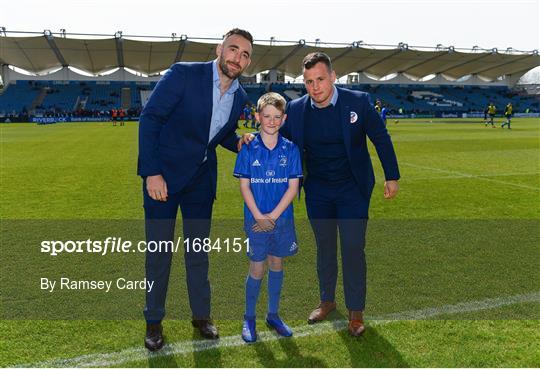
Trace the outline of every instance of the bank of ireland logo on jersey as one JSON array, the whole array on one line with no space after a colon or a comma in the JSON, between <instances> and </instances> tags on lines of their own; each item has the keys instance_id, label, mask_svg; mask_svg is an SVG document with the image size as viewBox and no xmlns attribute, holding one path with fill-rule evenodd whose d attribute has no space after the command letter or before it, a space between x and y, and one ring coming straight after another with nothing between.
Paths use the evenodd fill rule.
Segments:
<instances>
[{"instance_id":1,"label":"bank of ireland logo on jersey","mask_svg":"<svg viewBox=\"0 0 540 369\"><path fill-rule=\"evenodd\" d=\"M266 176L268 177L272 177L275 176L275 171L273 170L267 170L266 172Z\"/></svg>"},{"instance_id":2,"label":"bank of ireland logo on jersey","mask_svg":"<svg viewBox=\"0 0 540 369\"><path fill-rule=\"evenodd\" d=\"M356 112L352 111L350 113L350 123L353 124L357 122L358 120L358 116Z\"/></svg>"}]
</instances>

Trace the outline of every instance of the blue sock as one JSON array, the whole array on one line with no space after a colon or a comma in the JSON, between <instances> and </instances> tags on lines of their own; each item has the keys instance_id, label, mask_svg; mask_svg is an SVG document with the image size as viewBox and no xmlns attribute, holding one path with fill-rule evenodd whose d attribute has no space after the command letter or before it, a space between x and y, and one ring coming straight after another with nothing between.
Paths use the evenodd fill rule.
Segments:
<instances>
[{"instance_id":1,"label":"blue sock","mask_svg":"<svg viewBox=\"0 0 540 369\"><path fill-rule=\"evenodd\" d=\"M246 300L245 319L255 319L256 313L256 306L262 280L263 279L253 279L249 273L246 282Z\"/></svg>"},{"instance_id":2,"label":"blue sock","mask_svg":"<svg viewBox=\"0 0 540 369\"><path fill-rule=\"evenodd\" d=\"M279 309L280 294L281 292L283 280L283 271L275 271L269 270L268 275L268 314L277 314Z\"/></svg>"},{"instance_id":3,"label":"blue sock","mask_svg":"<svg viewBox=\"0 0 540 369\"><path fill-rule=\"evenodd\" d=\"M161 320L147 320L146 323L149 324L157 324L161 323Z\"/></svg>"}]
</instances>

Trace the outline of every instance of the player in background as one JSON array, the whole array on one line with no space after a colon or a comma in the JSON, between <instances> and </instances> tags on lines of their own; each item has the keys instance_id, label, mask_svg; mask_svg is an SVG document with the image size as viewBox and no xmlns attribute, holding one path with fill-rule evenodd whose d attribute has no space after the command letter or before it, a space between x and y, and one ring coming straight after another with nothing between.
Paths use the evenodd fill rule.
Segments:
<instances>
[{"instance_id":1,"label":"player in background","mask_svg":"<svg viewBox=\"0 0 540 369\"><path fill-rule=\"evenodd\" d=\"M250 121L251 119L251 128L259 129L259 126L257 125L256 112L256 107L253 103L251 106Z\"/></svg>"},{"instance_id":2,"label":"player in background","mask_svg":"<svg viewBox=\"0 0 540 369\"><path fill-rule=\"evenodd\" d=\"M119 111L119 116L120 126L124 126L125 124L124 120L125 116L125 112L123 108L120 108Z\"/></svg>"},{"instance_id":3,"label":"player in background","mask_svg":"<svg viewBox=\"0 0 540 369\"><path fill-rule=\"evenodd\" d=\"M116 126L117 119L117 115L118 113L116 108L113 108L111 111L113 126Z\"/></svg>"},{"instance_id":4,"label":"player in background","mask_svg":"<svg viewBox=\"0 0 540 369\"><path fill-rule=\"evenodd\" d=\"M488 124L489 123L490 123L493 129L494 128L495 128L494 122L494 118L497 110L495 105L491 102L490 102L487 108L487 110L489 117L489 122L487 120L485 123L486 128Z\"/></svg>"},{"instance_id":5,"label":"player in background","mask_svg":"<svg viewBox=\"0 0 540 369\"><path fill-rule=\"evenodd\" d=\"M244 117L244 121L243 125L246 129L251 118L251 108L249 104L246 104L243 110Z\"/></svg>"},{"instance_id":6,"label":"player in background","mask_svg":"<svg viewBox=\"0 0 540 369\"><path fill-rule=\"evenodd\" d=\"M246 302L242 331L242 339L249 344L257 340L256 323L256 306L262 280L265 273L265 264L268 264L268 308L266 318L267 325L281 336L286 337L292 336L292 330L279 317L278 312L283 279L283 257L295 255L298 249L294 223L292 201L298 193L302 171L299 150L297 146L279 134L279 129L285 118L285 99L277 93L271 92L264 95L258 100L256 118L261 125L260 134L240 151L235 165L234 176L240 179L240 188L245 203L244 210L244 228L249 240L248 256L250 261L249 270L245 286Z\"/></svg>"},{"instance_id":7,"label":"player in background","mask_svg":"<svg viewBox=\"0 0 540 369\"><path fill-rule=\"evenodd\" d=\"M388 108L386 106L382 106L382 108L380 114L381 118L386 126L387 122Z\"/></svg>"},{"instance_id":8,"label":"player in background","mask_svg":"<svg viewBox=\"0 0 540 369\"><path fill-rule=\"evenodd\" d=\"M382 110L382 104L380 100L378 99L377 99L375 104L374 107L376 111L380 114L381 114Z\"/></svg>"},{"instance_id":9,"label":"player in background","mask_svg":"<svg viewBox=\"0 0 540 369\"><path fill-rule=\"evenodd\" d=\"M506 124L508 127L508 129L511 129L510 124L511 126L511 119L513 112L513 110L512 103L510 102L506 105L504 113L506 120L501 126L502 129Z\"/></svg>"}]
</instances>

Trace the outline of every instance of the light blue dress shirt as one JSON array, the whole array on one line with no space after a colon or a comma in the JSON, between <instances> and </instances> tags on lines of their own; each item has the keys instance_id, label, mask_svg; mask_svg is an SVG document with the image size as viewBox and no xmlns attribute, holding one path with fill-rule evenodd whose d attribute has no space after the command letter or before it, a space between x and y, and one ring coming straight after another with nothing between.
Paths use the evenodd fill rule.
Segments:
<instances>
[{"instance_id":1,"label":"light blue dress shirt","mask_svg":"<svg viewBox=\"0 0 540 369\"><path fill-rule=\"evenodd\" d=\"M215 60L212 65L213 65L213 102L211 123L209 135L209 143L226 124L229 118L233 104L235 91L239 88L239 83L237 79L232 82L228 90L222 95L221 95L219 75L217 69L217 63Z\"/></svg>"},{"instance_id":2,"label":"light blue dress shirt","mask_svg":"<svg viewBox=\"0 0 540 369\"><path fill-rule=\"evenodd\" d=\"M221 96L219 73L218 75L217 62L215 59L212 64L213 72L213 101L211 122L208 141L209 143L226 124L229 118L234 100L234 94L239 87L239 83L237 79L232 82L228 90ZM206 162L207 157L206 152L203 162Z\"/></svg>"}]
</instances>

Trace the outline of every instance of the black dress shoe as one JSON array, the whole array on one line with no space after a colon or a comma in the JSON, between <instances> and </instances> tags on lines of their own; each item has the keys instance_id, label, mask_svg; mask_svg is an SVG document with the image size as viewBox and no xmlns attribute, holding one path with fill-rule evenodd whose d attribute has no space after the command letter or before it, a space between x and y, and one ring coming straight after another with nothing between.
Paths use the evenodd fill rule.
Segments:
<instances>
[{"instance_id":1,"label":"black dress shoe","mask_svg":"<svg viewBox=\"0 0 540 369\"><path fill-rule=\"evenodd\" d=\"M212 321L208 319L193 319L192 322L193 327L197 328L202 336L205 338L212 339L218 339L219 337L218 331L216 327L214 326Z\"/></svg>"},{"instance_id":2,"label":"black dress shoe","mask_svg":"<svg viewBox=\"0 0 540 369\"><path fill-rule=\"evenodd\" d=\"M147 323L146 330L146 335L144 340L145 346L148 350L152 351L156 351L162 348L164 343L162 323L150 324Z\"/></svg>"}]
</instances>

